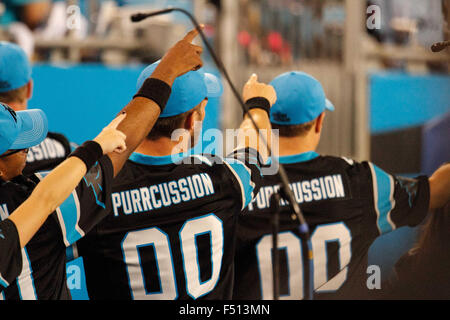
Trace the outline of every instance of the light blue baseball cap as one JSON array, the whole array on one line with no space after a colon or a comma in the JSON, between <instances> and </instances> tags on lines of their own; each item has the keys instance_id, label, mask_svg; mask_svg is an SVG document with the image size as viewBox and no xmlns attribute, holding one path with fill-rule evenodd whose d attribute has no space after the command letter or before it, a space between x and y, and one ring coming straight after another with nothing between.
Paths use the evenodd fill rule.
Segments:
<instances>
[{"instance_id":1,"label":"light blue baseball cap","mask_svg":"<svg viewBox=\"0 0 450 320\"><path fill-rule=\"evenodd\" d=\"M23 111L15 111L5 104L0 103L0 155L4 153L8 150L26 149L36 145L43 141L47 135L48 131L48 123L45 113L39 109L31 109Z\"/></svg>"},{"instance_id":2,"label":"light blue baseball cap","mask_svg":"<svg viewBox=\"0 0 450 320\"><path fill-rule=\"evenodd\" d=\"M17 45L9 42L0 41L0 93L17 89L27 84L31 79L32 69L24 50Z\"/></svg>"},{"instance_id":3,"label":"light blue baseball cap","mask_svg":"<svg viewBox=\"0 0 450 320\"><path fill-rule=\"evenodd\" d=\"M282 74L274 79L270 84L274 87L277 95L277 100L270 110L270 118L271 122L280 125L297 125L309 122L317 118L323 111L327 110L334 111L335 109L332 103L326 97L322 86L319 81L310 75L303 72L295 71Z\"/></svg>"},{"instance_id":4,"label":"light blue baseball cap","mask_svg":"<svg viewBox=\"0 0 450 320\"><path fill-rule=\"evenodd\" d=\"M194 108L202 102L206 98L216 98L221 96L223 92L223 88L219 79L213 74L203 72L201 69L196 71L191 71L175 79L175 80L172 86L172 91L166 106L160 116L162 118L175 116L186 112ZM138 79L136 87L138 91L146 79L151 76L151 75L160 61L157 61L143 70Z\"/></svg>"}]
</instances>

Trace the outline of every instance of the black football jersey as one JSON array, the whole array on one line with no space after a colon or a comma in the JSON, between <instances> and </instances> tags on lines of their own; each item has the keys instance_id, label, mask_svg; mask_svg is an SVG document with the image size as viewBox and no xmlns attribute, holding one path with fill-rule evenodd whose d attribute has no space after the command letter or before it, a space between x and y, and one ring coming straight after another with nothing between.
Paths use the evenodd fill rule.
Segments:
<instances>
[{"instance_id":1,"label":"black football jersey","mask_svg":"<svg viewBox=\"0 0 450 320\"><path fill-rule=\"evenodd\" d=\"M56 133L49 132L46 138L38 145L29 148L27 156L27 164L22 174L27 175L37 172L47 171L53 169L68 157L71 152L71 148L70 143L64 135Z\"/></svg>"},{"instance_id":2,"label":"black football jersey","mask_svg":"<svg viewBox=\"0 0 450 320\"><path fill-rule=\"evenodd\" d=\"M256 151L252 149L241 149L224 159L210 155L197 155L185 157L181 162L173 157L153 157L134 153L114 181L112 196L112 212L83 239L77 243L77 251L83 258L89 299L230 299L232 292L235 231L238 214L246 207L256 193L261 180L261 175L258 163Z\"/></svg>"},{"instance_id":3,"label":"black football jersey","mask_svg":"<svg viewBox=\"0 0 450 320\"><path fill-rule=\"evenodd\" d=\"M89 171L71 194L49 217L25 247L21 251L20 257L22 266L19 275L12 280L7 287L0 295L0 299L25 300L70 299L70 294L66 282L66 248L81 238L99 221L106 215L113 175L113 167L110 159L105 156ZM3 182L0 188L0 215L3 221L24 201L28 198L36 185L46 173L39 173L29 177L19 176L8 182Z\"/></svg>"},{"instance_id":4,"label":"black football jersey","mask_svg":"<svg viewBox=\"0 0 450 320\"><path fill-rule=\"evenodd\" d=\"M310 230L313 259L313 273L314 299L353 299L364 298L367 291L368 250L377 237L403 226L416 226L421 222L427 213L429 202L429 187L427 178L407 179L388 174L370 162L359 163L349 159L326 156L320 156L313 151L296 155L279 157L279 160L285 167L295 199L299 203ZM239 217L234 292L233 299L273 299L272 252L272 233L270 196L280 188L277 176L266 176L258 194L245 212ZM280 299L301 299L305 297L304 286L309 274L305 272L300 234L298 230L298 224L291 219L291 212L286 201L280 200L280 226L278 237Z\"/></svg>"},{"instance_id":5,"label":"black football jersey","mask_svg":"<svg viewBox=\"0 0 450 320\"><path fill-rule=\"evenodd\" d=\"M22 261L20 243L19 236L16 228L14 224L11 220L7 219L0 222L0 294L4 289L8 287L11 282L19 275L22 268Z\"/></svg>"}]
</instances>

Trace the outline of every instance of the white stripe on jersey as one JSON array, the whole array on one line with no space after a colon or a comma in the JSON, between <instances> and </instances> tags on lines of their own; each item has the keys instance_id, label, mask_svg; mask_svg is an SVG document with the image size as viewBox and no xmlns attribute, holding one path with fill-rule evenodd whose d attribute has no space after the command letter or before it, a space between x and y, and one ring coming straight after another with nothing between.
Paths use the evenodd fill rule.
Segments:
<instances>
[{"instance_id":1,"label":"white stripe on jersey","mask_svg":"<svg viewBox=\"0 0 450 320\"><path fill-rule=\"evenodd\" d=\"M387 216L387 220L388 222L391 226L394 231L396 229L396 225L395 224L392 220L391 218L391 214L396 204L394 196L394 192L395 186L393 177L390 175L389 174L390 186L390 197L391 209L388 213Z\"/></svg>"},{"instance_id":2,"label":"white stripe on jersey","mask_svg":"<svg viewBox=\"0 0 450 320\"><path fill-rule=\"evenodd\" d=\"M380 228L379 224L380 214L378 206L378 183L377 178L373 164L369 162L369 166L371 171L373 184L373 185L374 207L377 215L377 227L379 231L380 235L384 234L383 233L383 232ZM387 214L387 220L394 231L396 228L396 226L393 222L391 218L391 213L394 208L395 204L394 195L394 184L393 179L391 175L387 175L389 176L390 186L390 198L391 208L389 212Z\"/></svg>"},{"instance_id":3,"label":"white stripe on jersey","mask_svg":"<svg viewBox=\"0 0 450 320\"><path fill-rule=\"evenodd\" d=\"M346 158L347 157L341 157L342 159L346 161L349 165L354 165L354 160Z\"/></svg>"},{"instance_id":4,"label":"white stripe on jersey","mask_svg":"<svg viewBox=\"0 0 450 320\"><path fill-rule=\"evenodd\" d=\"M85 234L83 230L79 227L80 213L80 206L79 199L76 190L77 189L73 190L72 194L76 208L76 214L77 218L76 221L75 230L82 236L80 237L84 237ZM59 206L56 210L58 219L60 224L63 235L63 240L67 248L71 245L71 241L67 238L67 230L62 213L60 208Z\"/></svg>"},{"instance_id":5,"label":"white stripe on jersey","mask_svg":"<svg viewBox=\"0 0 450 320\"><path fill-rule=\"evenodd\" d=\"M19 293L21 300L37 300L37 295L35 289L34 282L32 274L32 270L29 259L28 254L25 248L22 248L22 262L23 264L21 273L17 279L17 285Z\"/></svg>"},{"instance_id":6,"label":"white stripe on jersey","mask_svg":"<svg viewBox=\"0 0 450 320\"><path fill-rule=\"evenodd\" d=\"M204 163L205 163L210 166L212 166L213 165L209 159L201 155L193 155L190 157L194 157L198 159Z\"/></svg>"},{"instance_id":7,"label":"white stripe on jersey","mask_svg":"<svg viewBox=\"0 0 450 320\"><path fill-rule=\"evenodd\" d=\"M80 208L80 204L79 200L78 195L75 188L72 193L73 194L76 206L77 214L77 219L76 223L75 228L81 236L82 237L86 236L85 235L85 232L80 228L79 224L81 212Z\"/></svg>"}]
</instances>

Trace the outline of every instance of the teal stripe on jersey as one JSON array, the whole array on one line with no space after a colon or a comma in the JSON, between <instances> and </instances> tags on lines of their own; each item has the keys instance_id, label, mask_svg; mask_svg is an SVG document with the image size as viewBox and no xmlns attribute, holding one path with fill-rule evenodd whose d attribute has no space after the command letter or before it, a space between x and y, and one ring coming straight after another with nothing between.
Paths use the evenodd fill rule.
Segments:
<instances>
[{"instance_id":1,"label":"teal stripe on jersey","mask_svg":"<svg viewBox=\"0 0 450 320\"><path fill-rule=\"evenodd\" d=\"M243 195L242 199L243 209L252 201L253 197L253 193L255 185L251 179L251 171L243 163L236 159L228 158L224 159L224 161L228 166L237 179L239 184L240 184Z\"/></svg>"},{"instance_id":2,"label":"teal stripe on jersey","mask_svg":"<svg viewBox=\"0 0 450 320\"><path fill-rule=\"evenodd\" d=\"M72 245L66 248L66 260L69 261L73 261L75 259L74 248L73 246L76 245L75 243L74 245Z\"/></svg>"},{"instance_id":3,"label":"teal stripe on jersey","mask_svg":"<svg viewBox=\"0 0 450 320\"><path fill-rule=\"evenodd\" d=\"M4 288L8 287L9 285L7 281L3 278L1 274L0 275L0 286L2 286Z\"/></svg>"},{"instance_id":4,"label":"teal stripe on jersey","mask_svg":"<svg viewBox=\"0 0 450 320\"><path fill-rule=\"evenodd\" d=\"M377 225L381 235L393 231L395 228L395 226L391 219L390 215L395 205L394 196L393 198L394 190L394 182L392 176L388 174L381 169L376 166L377 165L370 164L371 169L372 173L374 194L375 207L377 214Z\"/></svg>"},{"instance_id":5,"label":"teal stripe on jersey","mask_svg":"<svg viewBox=\"0 0 450 320\"><path fill-rule=\"evenodd\" d=\"M67 246L74 243L78 240L84 235L78 225L79 217L80 213L79 208L79 202L77 205L77 199L75 199L76 195L75 189L66 200L59 206L59 210L61 214L60 219L63 224L64 241Z\"/></svg>"}]
</instances>

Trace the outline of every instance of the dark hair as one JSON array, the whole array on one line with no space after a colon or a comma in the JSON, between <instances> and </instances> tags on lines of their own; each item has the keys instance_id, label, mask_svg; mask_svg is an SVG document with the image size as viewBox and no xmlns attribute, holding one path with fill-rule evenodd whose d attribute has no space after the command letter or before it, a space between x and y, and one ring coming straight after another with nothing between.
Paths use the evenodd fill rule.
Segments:
<instances>
[{"instance_id":1,"label":"dark hair","mask_svg":"<svg viewBox=\"0 0 450 320\"><path fill-rule=\"evenodd\" d=\"M419 238L415 246L399 259L396 265L396 275L391 282L387 284L388 290L386 291L387 295L382 299L448 299L450 295L450 234L449 230L450 226L450 202L442 208L428 214L428 217L421 228Z\"/></svg>"},{"instance_id":2,"label":"dark hair","mask_svg":"<svg viewBox=\"0 0 450 320\"><path fill-rule=\"evenodd\" d=\"M281 125L272 123L272 129L278 129L279 131L279 136L284 137L290 137L303 136L307 134L315 124L317 120L318 119L315 119L309 122L297 125Z\"/></svg>"},{"instance_id":3,"label":"dark hair","mask_svg":"<svg viewBox=\"0 0 450 320\"><path fill-rule=\"evenodd\" d=\"M199 105L192 109L184 113L175 116L163 118L159 118L156 122L149 134L148 133L147 139L152 140L156 140L163 137L170 138L173 132L178 129L183 128L184 123L189 115L196 111L200 109L201 103Z\"/></svg>"},{"instance_id":4,"label":"dark hair","mask_svg":"<svg viewBox=\"0 0 450 320\"><path fill-rule=\"evenodd\" d=\"M436 210L430 214L423 226L421 232L418 242L412 250L417 254L421 265L428 265L432 261L436 259L440 261L450 263L450 203L446 203L448 204L442 208Z\"/></svg>"},{"instance_id":5,"label":"dark hair","mask_svg":"<svg viewBox=\"0 0 450 320\"><path fill-rule=\"evenodd\" d=\"M16 89L4 92L0 92L0 101L5 103L9 103L17 101L23 102L27 97L27 85L22 86Z\"/></svg>"}]
</instances>

